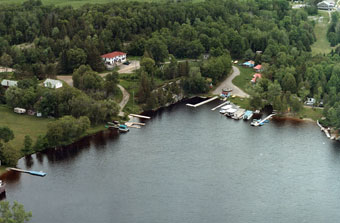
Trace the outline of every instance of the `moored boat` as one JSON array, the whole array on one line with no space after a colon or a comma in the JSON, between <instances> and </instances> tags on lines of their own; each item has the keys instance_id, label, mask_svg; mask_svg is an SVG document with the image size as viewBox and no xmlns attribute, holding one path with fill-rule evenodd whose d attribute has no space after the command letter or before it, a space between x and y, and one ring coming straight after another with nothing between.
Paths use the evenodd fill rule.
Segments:
<instances>
[{"instance_id":1,"label":"moored boat","mask_svg":"<svg viewBox=\"0 0 340 223\"><path fill-rule=\"evenodd\" d=\"M119 132L128 132L129 130L129 129L126 125L120 124L118 128Z\"/></svg>"},{"instance_id":2,"label":"moored boat","mask_svg":"<svg viewBox=\"0 0 340 223\"><path fill-rule=\"evenodd\" d=\"M248 110L244 113L243 118L245 120L250 120L252 118L253 114L253 112L249 110Z\"/></svg>"},{"instance_id":3,"label":"moored boat","mask_svg":"<svg viewBox=\"0 0 340 223\"><path fill-rule=\"evenodd\" d=\"M225 116L230 117L232 117L234 114L238 109L236 108L232 108L228 109L225 113Z\"/></svg>"}]
</instances>

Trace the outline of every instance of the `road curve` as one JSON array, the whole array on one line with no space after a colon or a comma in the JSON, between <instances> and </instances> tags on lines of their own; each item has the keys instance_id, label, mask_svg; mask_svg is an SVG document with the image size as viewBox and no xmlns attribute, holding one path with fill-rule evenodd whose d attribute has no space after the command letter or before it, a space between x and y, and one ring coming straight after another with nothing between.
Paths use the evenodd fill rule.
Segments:
<instances>
[{"instance_id":1,"label":"road curve","mask_svg":"<svg viewBox=\"0 0 340 223\"><path fill-rule=\"evenodd\" d=\"M233 84L232 81L236 76L240 75L240 71L239 70L236 66L232 66L233 70L232 74L223 81L213 92L213 94L221 95L222 89L227 88L231 88L232 90L231 94L236 96L245 98L249 97L249 95Z\"/></svg>"}]
</instances>

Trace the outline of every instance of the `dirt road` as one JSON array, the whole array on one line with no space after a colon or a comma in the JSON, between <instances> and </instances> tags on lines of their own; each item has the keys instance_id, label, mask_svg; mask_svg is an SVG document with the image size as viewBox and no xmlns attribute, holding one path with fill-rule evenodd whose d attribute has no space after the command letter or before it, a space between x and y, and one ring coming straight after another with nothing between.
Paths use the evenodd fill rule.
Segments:
<instances>
[{"instance_id":1,"label":"dirt road","mask_svg":"<svg viewBox=\"0 0 340 223\"><path fill-rule=\"evenodd\" d=\"M125 106L128 102L130 97L130 95L126 89L120 85L118 84L117 86L119 87L123 95L122 100L119 104L120 107L119 116L124 116L124 112L122 111Z\"/></svg>"},{"instance_id":2,"label":"dirt road","mask_svg":"<svg viewBox=\"0 0 340 223\"><path fill-rule=\"evenodd\" d=\"M132 62L128 65L123 65L123 64L118 67L120 68L118 72L119 73L131 73L135 70L140 68L140 64L139 61L130 61ZM130 95L126 90L125 88L118 84L117 86L119 87L122 92L123 96L122 100L119 104L120 108L119 114L120 116L124 116L124 112L122 112L123 109L128 102L130 97ZM72 77L71 75L58 75L57 78L58 79L63 81L67 83L69 86L73 86L73 82ZM106 75L110 73L111 72L107 72L105 73L98 74L102 77L105 77Z\"/></svg>"},{"instance_id":3,"label":"dirt road","mask_svg":"<svg viewBox=\"0 0 340 223\"><path fill-rule=\"evenodd\" d=\"M249 97L249 95L233 84L232 81L235 77L239 75L240 73L239 69L237 67L233 66L233 70L232 74L217 87L213 92L213 94L221 95L222 89L227 88L231 88L232 90L231 94L234 95L241 97Z\"/></svg>"}]
</instances>

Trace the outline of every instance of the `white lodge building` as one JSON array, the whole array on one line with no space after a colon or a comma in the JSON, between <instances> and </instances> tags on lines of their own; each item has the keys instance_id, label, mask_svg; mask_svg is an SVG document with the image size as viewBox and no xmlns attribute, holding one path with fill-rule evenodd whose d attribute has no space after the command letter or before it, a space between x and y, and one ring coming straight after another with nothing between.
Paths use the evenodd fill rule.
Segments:
<instances>
[{"instance_id":1,"label":"white lodge building","mask_svg":"<svg viewBox=\"0 0 340 223\"><path fill-rule=\"evenodd\" d=\"M116 51L114 52L102 55L101 58L103 58L104 62L107 64L113 65L114 63L121 62L125 62L126 60L126 56L127 54L123 52Z\"/></svg>"},{"instance_id":2,"label":"white lodge building","mask_svg":"<svg viewBox=\"0 0 340 223\"><path fill-rule=\"evenodd\" d=\"M318 3L317 6L318 9L330 10L334 8L335 4L332 0L327 0L329 1L323 1Z\"/></svg>"}]
</instances>

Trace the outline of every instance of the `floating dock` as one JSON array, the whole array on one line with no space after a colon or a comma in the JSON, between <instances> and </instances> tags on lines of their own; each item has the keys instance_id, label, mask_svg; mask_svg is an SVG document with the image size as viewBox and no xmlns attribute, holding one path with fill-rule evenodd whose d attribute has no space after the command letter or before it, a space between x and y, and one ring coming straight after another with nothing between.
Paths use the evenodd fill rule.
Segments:
<instances>
[{"instance_id":1,"label":"floating dock","mask_svg":"<svg viewBox=\"0 0 340 223\"><path fill-rule=\"evenodd\" d=\"M196 105L190 104L185 104L188 106L197 108L195 107L197 107L210 102L217 99L218 97L219 96L214 96L214 97L199 103L195 104Z\"/></svg>"},{"instance_id":2,"label":"floating dock","mask_svg":"<svg viewBox=\"0 0 340 223\"><path fill-rule=\"evenodd\" d=\"M133 114L128 115L130 116L140 118L147 119L151 119L151 117L141 115Z\"/></svg>"},{"instance_id":3,"label":"floating dock","mask_svg":"<svg viewBox=\"0 0 340 223\"><path fill-rule=\"evenodd\" d=\"M26 173L37 176L41 176L42 177L46 176L46 173L45 173L41 171L32 171L26 170L15 168L7 168L10 170L19 172Z\"/></svg>"},{"instance_id":4,"label":"floating dock","mask_svg":"<svg viewBox=\"0 0 340 223\"><path fill-rule=\"evenodd\" d=\"M261 126L261 124L262 124L267 120L271 118L271 117L275 115L276 114L272 114L268 116L264 119L260 121L255 123L254 126Z\"/></svg>"},{"instance_id":5,"label":"floating dock","mask_svg":"<svg viewBox=\"0 0 340 223\"><path fill-rule=\"evenodd\" d=\"M227 104L231 102L227 101L211 109L213 111L217 109L218 108L222 107L222 106Z\"/></svg>"},{"instance_id":6,"label":"floating dock","mask_svg":"<svg viewBox=\"0 0 340 223\"><path fill-rule=\"evenodd\" d=\"M322 130L326 135L328 138L331 138L330 134L328 130L329 129L327 129L320 124L318 120L317 121L317 125L321 128L321 132Z\"/></svg>"}]
</instances>

